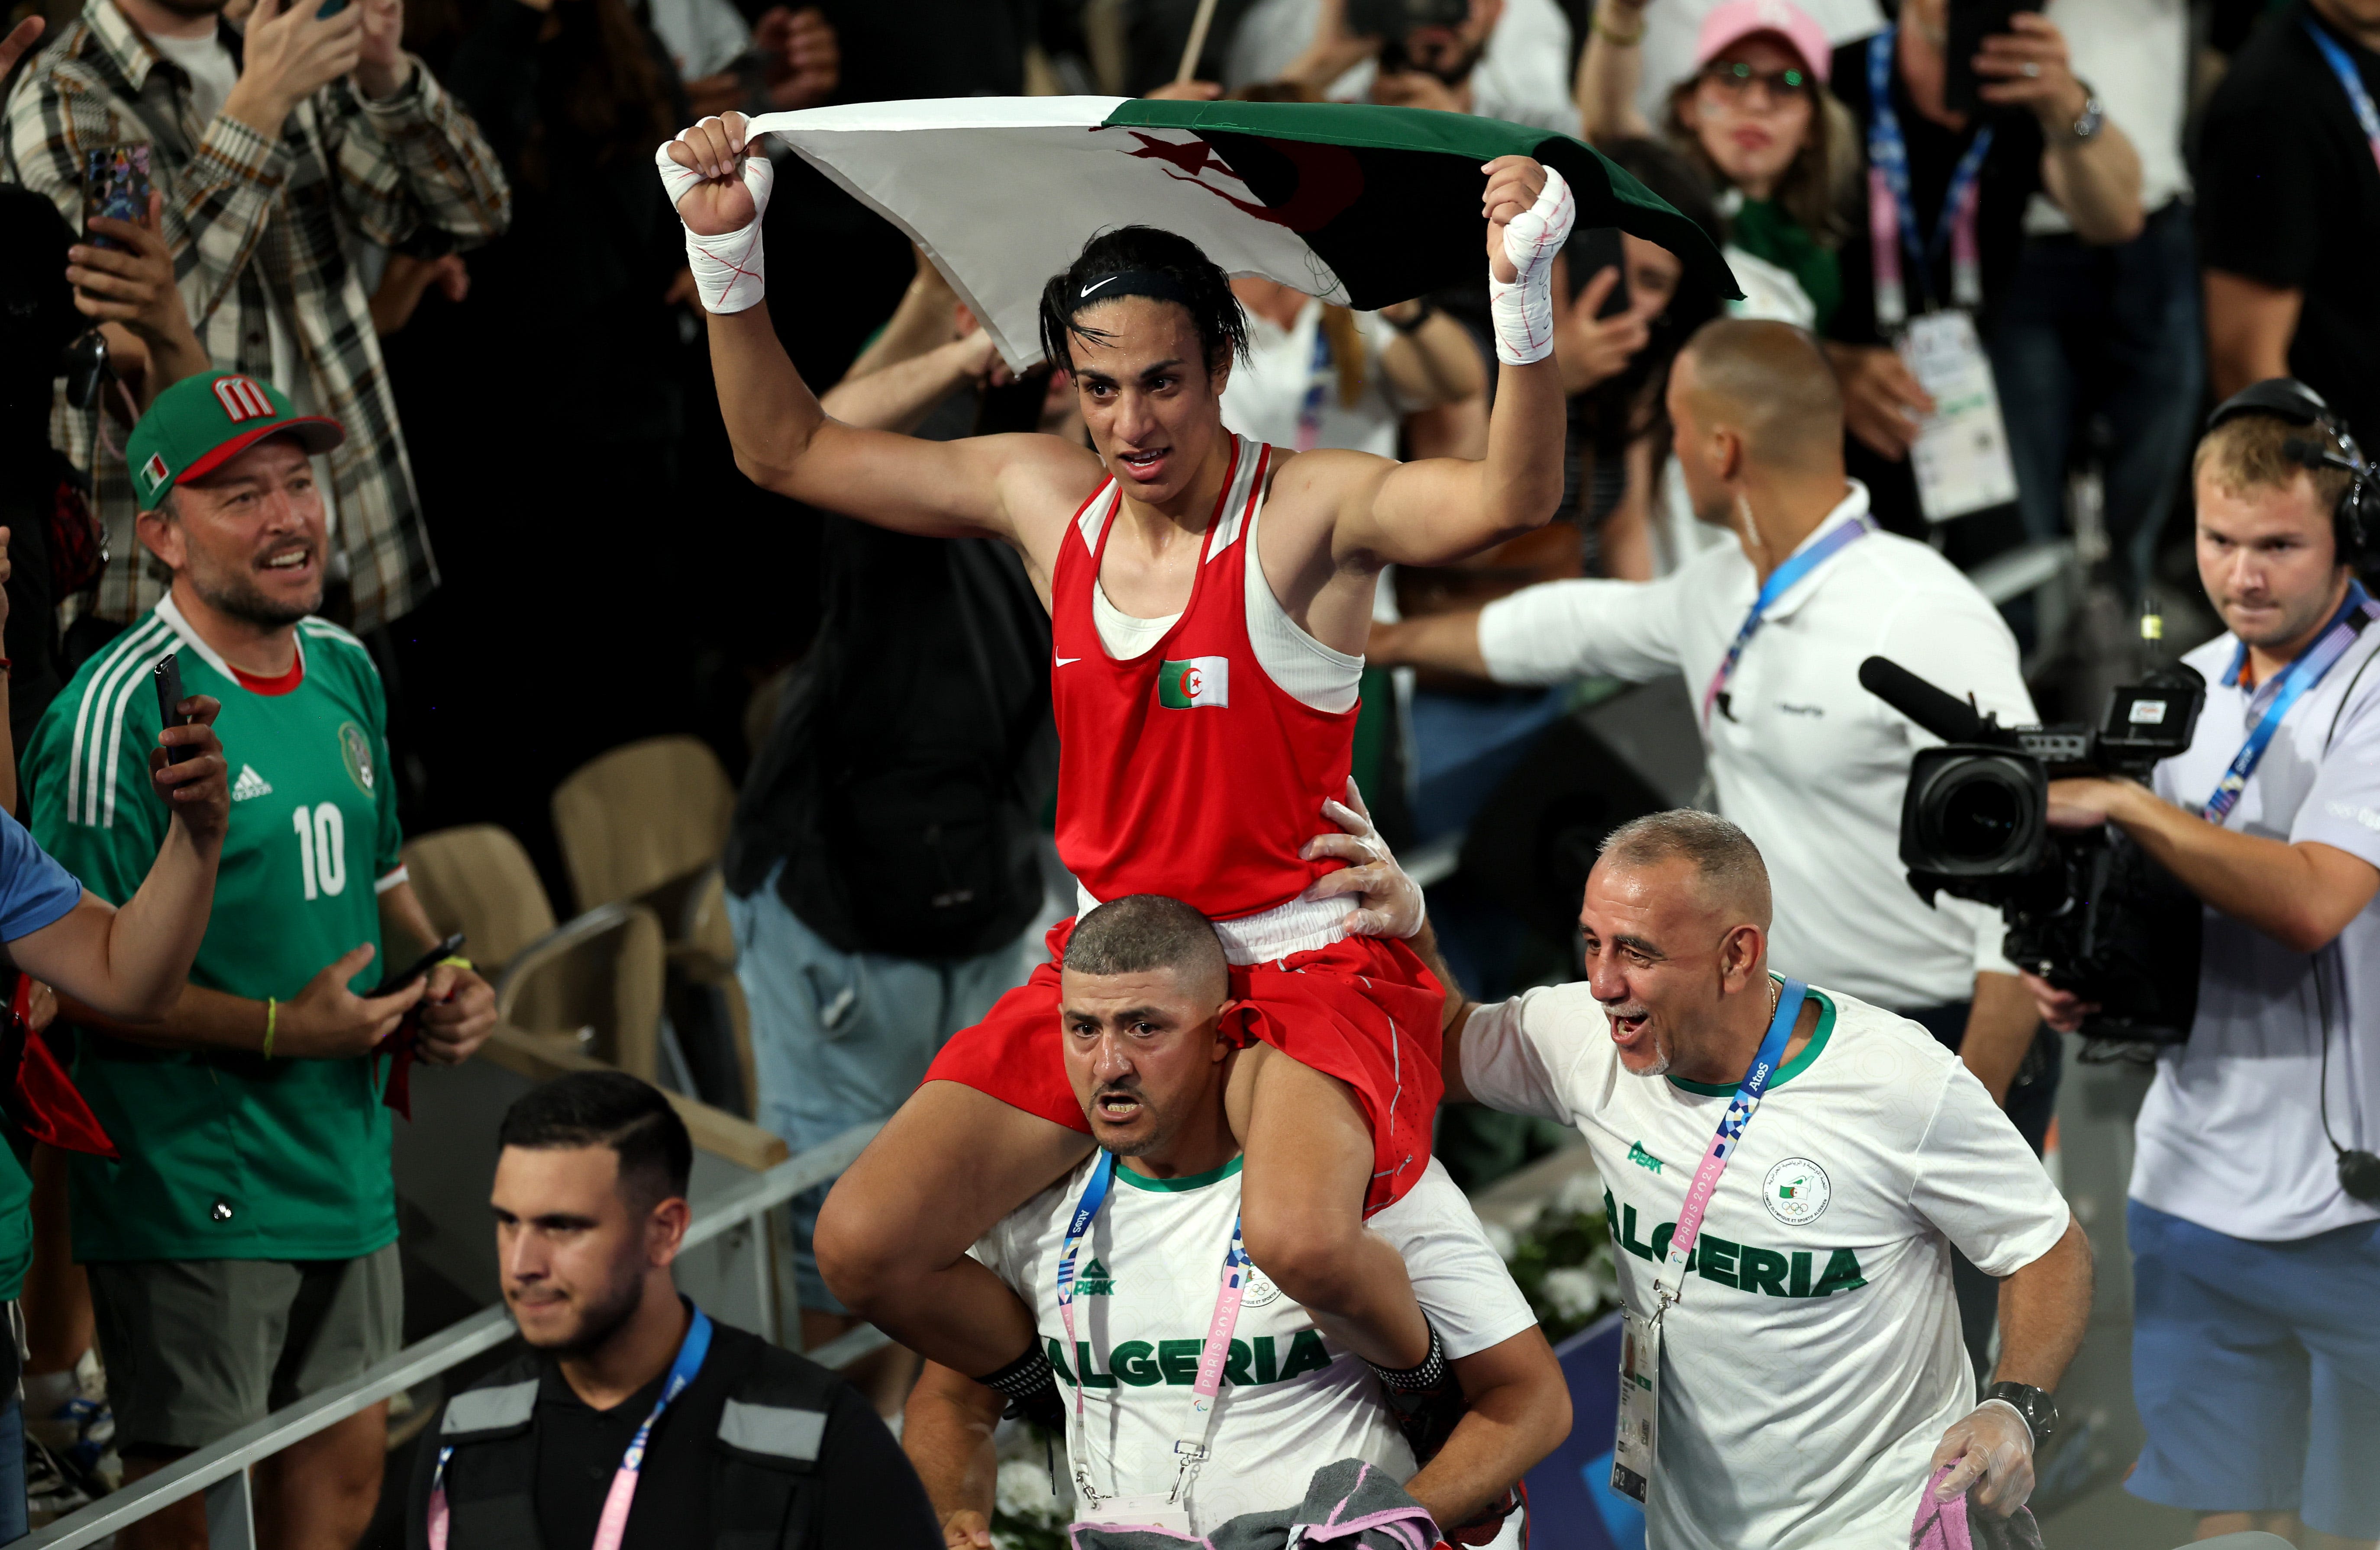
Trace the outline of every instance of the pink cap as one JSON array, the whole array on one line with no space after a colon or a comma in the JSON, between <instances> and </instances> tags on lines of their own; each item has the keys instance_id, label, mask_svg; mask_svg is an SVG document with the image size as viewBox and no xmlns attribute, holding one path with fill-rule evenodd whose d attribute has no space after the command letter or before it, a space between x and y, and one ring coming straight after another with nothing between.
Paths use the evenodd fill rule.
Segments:
<instances>
[{"instance_id":1,"label":"pink cap","mask_svg":"<svg viewBox=\"0 0 2380 1550\"><path fill-rule=\"evenodd\" d=\"M1801 55L1804 67L1820 84L1828 81L1832 51L1826 33L1815 20L1790 0L1727 0L1706 16L1697 38L1694 65L1699 69L1744 37L1769 32L1782 37Z\"/></svg>"}]
</instances>

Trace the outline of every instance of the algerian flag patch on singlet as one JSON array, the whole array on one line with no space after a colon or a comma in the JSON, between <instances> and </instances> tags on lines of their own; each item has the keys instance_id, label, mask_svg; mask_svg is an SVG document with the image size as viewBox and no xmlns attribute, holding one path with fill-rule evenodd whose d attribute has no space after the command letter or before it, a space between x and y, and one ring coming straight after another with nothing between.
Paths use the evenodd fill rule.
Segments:
<instances>
[{"instance_id":1,"label":"algerian flag patch on singlet","mask_svg":"<svg viewBox=\"0 0 2380 1550\"><path fill-rule=\"evenodd\" d=\"M1220 708L1228 706L1228 657L1209 656L1180 660L1165 660L1161 665L1159 681L1160 705L1171 708Z\"/></svg>"}]
</instances>

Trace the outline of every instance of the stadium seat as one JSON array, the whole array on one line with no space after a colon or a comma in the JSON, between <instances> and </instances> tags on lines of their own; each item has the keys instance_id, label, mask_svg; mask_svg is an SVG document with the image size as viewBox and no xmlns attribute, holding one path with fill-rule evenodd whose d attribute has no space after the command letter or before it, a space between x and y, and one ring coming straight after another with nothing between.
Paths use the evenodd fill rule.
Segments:
<instances>
[{"instance_id":1,"label":"stadium seat","mask_svg":"<svg viewBox=\"0 0 2380 1550\"><path fill-rule=\"evenodd\" d=\"M641 904L615 901L558 925L528 855L513 835L492 825L471 825L421 836L406 845L405 857L417 893L437 929L467 933L467 951L495 987L499 1015L505 1023L530 1032L580 1035L587 1052L647 1080L656 1080L664 979L664 935L658 916Z\"/></svg>"},{"instance_id":2,"label":"stadium seat","mask_svg":"<svg viewBox=\"0 0 2380 1550\"><path fill-rule=\"evenodd\" d=\"M597 757L563 781L550 800L555 830L581 909L630 901L652 910L662 923L672 978L668 1009L694 1077L707 1101L750 1116L758 1084L750 1047L748 1009L734 972L736 950L717 865L734 812L735 792L710 747L693 737L667 736L633 743ZM717 1068L732 1060L732 1074Z\"/></svg>"}]
</instances>

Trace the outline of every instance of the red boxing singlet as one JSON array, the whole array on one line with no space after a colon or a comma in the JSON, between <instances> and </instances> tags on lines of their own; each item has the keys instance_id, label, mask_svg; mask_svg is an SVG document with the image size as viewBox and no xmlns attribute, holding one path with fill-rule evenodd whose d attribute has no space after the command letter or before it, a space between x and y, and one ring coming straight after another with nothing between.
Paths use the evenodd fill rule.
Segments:
<instances>
[{"instance_id":1,"label":"red boxing singlet","mask_svg":"<svg viewBox=\"0 0 2380 1550\"><path fill-rule=\"evenodd\" d=\"M1357 710L1316 710L1276 685L1256 660L1245 613L1249 535L1274 462L1273 449L1235 435L1231 466L1184 612L1160 641L1129 660L1111 658L1099 635L1091 601L1122 492L1111 478L1087 503L1062 543L1052 578L1052 706L1062 748L1055 839L1062 861L1092 897L1104 902L1140 892L1172 895L1220 921L1254 914L1287 902L1340 863L1300 861L1300 848L1334 826L1320 813L1324 800L1344 797Z\"/></svg>"},{"instance_id":2,"label":"red boxing singlet","mask_svg":"<svg viewBox=\"0 0 2380 1550\"><path fill-rule=\"evenodd\" d=\"M1302 1064L1349 1084L1372 1130L1376 1164L1365 1204L1367 1215L1402 1196L1426 1169L1439 1098L1442 989L1404 941L1341 935L1351 899L1296 902L1308 882L1340 865L1299 861L1298 851L1316 835L1334 830L1320 805L1345 792L1356 711L1317 711L1276 685L1256 660L1245 608L1249 543L1274 458L1271 448L1235 436L1232 465L1184 612L1157 644L1127 661L1111 659L1099 635L1091 599L1121 492L1111 479L1077 512L1052 574L1053 701L1062 746L1057 838L1062 857L1086 890L1101 902L1147 891L1180 898L1216 920L1232 966L1231 1035L1270 1044ZM925 1078L962 1084L1077 1132L1088 1130L1061 1054L1060 963L1073 921L1049 933L1050 960L941 1050Z\"/></svg>"}]
</instances>

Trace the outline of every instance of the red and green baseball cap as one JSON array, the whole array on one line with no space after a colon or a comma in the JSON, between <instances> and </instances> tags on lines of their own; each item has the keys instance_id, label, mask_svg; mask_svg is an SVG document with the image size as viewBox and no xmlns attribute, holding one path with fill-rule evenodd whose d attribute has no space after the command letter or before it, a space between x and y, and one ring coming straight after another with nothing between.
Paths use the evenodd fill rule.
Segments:
<instances>
[{"instance_id":1,"label":"red and green baseball cap","mask_svg":"<svg viewBox=\"0 0 2380 1550\"><path fill-rule=\"evenodd\" d=\"M268 382L244 373L217 371L199 374L174 383L160 394L131 431L126 452L140 510L153 511L181 478L203 476L266 438L285 433L295 436L310 454L327 451L342 443L346 433L337 420L324 417L298 415L287 397Z\"/></svg>"}]
</instances>

